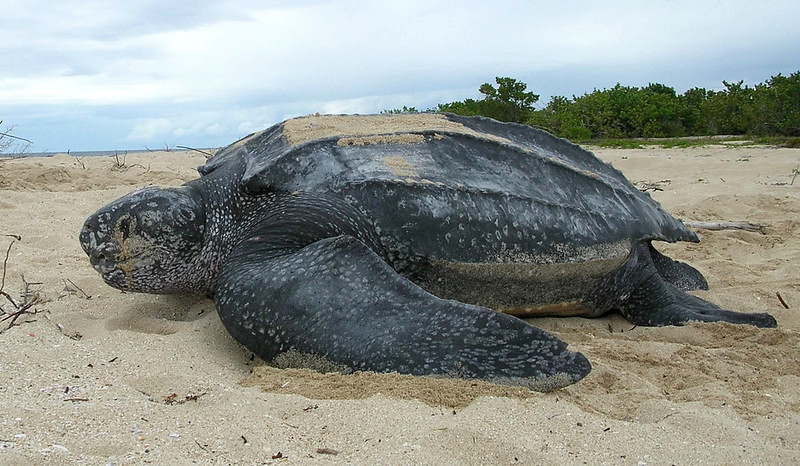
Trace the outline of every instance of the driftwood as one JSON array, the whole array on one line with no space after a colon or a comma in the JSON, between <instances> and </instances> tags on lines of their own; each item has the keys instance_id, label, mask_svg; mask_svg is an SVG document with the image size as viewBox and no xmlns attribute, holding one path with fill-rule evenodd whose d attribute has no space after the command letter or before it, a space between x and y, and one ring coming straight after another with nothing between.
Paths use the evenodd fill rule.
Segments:
<instances>
[{"instance_id":1,"label":"driftwood","mask_svg":"<svg viewBox=\"0 0 800 466\"><path fill-rule=\"evenodd\" d=\"M649 190L656 191L663 191L665 186L671 184L671 179L665 179L657 181L646 180L634 181L633 184L641 191L645 192Z\"/></svg>"},{"instance_id":2,"label":"driftwood","mask_svg":"<svg viewBox=\"0 0 800 466\"><path fill-rule=\"evenodd\" d=\"M705 222L685 221L684 224L692 228L719 231L717 230L740 230L764 233L765 225L748 222Z\"/></svg>"}]
</instances>

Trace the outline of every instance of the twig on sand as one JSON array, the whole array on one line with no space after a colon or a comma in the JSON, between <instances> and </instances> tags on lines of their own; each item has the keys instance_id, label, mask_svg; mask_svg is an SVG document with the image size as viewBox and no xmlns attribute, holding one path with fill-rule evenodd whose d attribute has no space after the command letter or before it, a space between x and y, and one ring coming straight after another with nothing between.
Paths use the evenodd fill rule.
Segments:
<instances>
[{"instance_id":1,"label":"twig on sand","mask_svg":"<svg viewBox=\"0 0 800 466\"><path fill-rule=\"evenodd\" d=\"M204 451L208 451L207 446L207 445L205 446L199 443L199 441L195 439L194 441L198 446L200 448Z\"/></svg>"},{"instance_id":2,"label":"twig on sand","mask_svg":"<svg viewBox=\"0 0 800 466\"><path fill-rule=\"evenodd\" d=\"M7 266L8 259L12 248L14 243L13 239L7 249L3 263L2 277L0 280L0 293L4 288ZM21 236L11 235L5 235L8 236L12 236L17 240L21 240Z\"/></svg>"},{"instance_id":3,"label":"twig on sand","mask_svg":"<svg viewBox=\"0 0 800 466\"><path fill-rule=\"evenodd\" d=\"M779 292L776 292L776 295L780 303L785 309L789 309L789 307Z\"/></svg>"},{"instance_id":4,"label":"twig on sand","mask_svg":"<svg viewBox=\"0 0 800 466\"><path fill-rule=\"evenodd\" d=\"M338 455L340 452L337 450L330 448L317 448L316 452L319 454L334 455Z\"/></svg>"},{"instance_id":5,"label":"twig on sand","mask_svg":"<svg viewBox=\"0 0 800 466\"><path fill-rule=\"evenodd\" d=\"M82 294L85 299L90 299L92 295L89 295L71 280L67 278L62 280L64 284L64 288L62 291L68 294L63 296L65 296L77 295L78 293ZM60 299L62 296L59 296Z\"/></svg>"},{"instance_id":6,"label":"twig on sand","mask_svg":"<svg viewBox=\"0 0 800 466\"><path fill-rule=\"evenodd\" d=\"M692 228L716 231L723 230L741 230L754 232L758 232L764 234L765 225L748 222L705 222L685 221L684 224Z\"/></svg>"},{"instance_id":7,"label":"twig on sand","mask_svg":"<svg viewBox=\"0 0 800 466\"><path fill-rule=\"evenodd\" d=\"M792 172L792 177L790 182L780 182L770 183L777 186L793 186L794 183L797 177L800 172L800 165L798 165L798 167L793 169Z\"/></svg>"}]
</instances>

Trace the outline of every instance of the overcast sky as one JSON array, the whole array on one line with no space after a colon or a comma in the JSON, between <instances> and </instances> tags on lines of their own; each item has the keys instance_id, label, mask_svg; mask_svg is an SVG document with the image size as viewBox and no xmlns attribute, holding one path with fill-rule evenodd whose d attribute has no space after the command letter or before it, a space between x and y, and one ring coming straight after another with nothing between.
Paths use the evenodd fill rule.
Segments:
<instances>
[{"instance_id":1,"label":"overcast sky","mask_svg":"<svg viewBox=\"0 0 800 466\"><path fill-rule=\"evenodd\" d=\"M501 75L517 78L542 97L541 106L553 95L573 96L616 85L644 86L655 81L682 91L695 86L719 90L724 80L757 84L779 73L788 74L800 70L800 1L757 1L599 1L407 0L387 1L311 0L171 1L0 0L0 117L3 129L14 124L14 133L35 141L31 152L161 148L168 146L218 147L292 116L313 113L373 113L406 105L424 109L440 103L479 97L478 86Z\"/></svg>"}]
</instances>

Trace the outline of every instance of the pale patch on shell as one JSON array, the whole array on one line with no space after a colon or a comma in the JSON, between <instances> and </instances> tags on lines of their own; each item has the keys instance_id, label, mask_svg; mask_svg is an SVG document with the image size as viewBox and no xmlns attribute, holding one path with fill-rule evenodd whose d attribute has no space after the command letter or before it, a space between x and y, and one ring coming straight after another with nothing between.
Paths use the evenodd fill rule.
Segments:
<instances>
[{"instance_id":1,"label":"pale patch on shell","mask_svg":"<svg viewBox=\"0 0 800 466\"><path fill-rule=\"evenodd\" d=\"M364 144L377 144L383 141L390 142L412 143L423 142L419 138L422 132L433 132L465 134L481 139L492 140L507 144L514 144L509 139L475 131L459 123L449 120L445 115L430 113L413 114L348 115L312 115L288 120L283 123L283 133L290 145L294 146L315 140L336 137L355 142L357 137ZM258 133L250 137L256 137Z\"/></svg>"},{"instance_id":2,"label":"pale patch on shell","mask_svg":"<svg viewBox=\"0 0 800 466\"><path fill-rule=\"evenodd\" d=\"M405 158L400 156L391 156L383 158L383 164L390 172L399 177L417 177L419 176L413 164Z\"/></svg>"}]
</instances>

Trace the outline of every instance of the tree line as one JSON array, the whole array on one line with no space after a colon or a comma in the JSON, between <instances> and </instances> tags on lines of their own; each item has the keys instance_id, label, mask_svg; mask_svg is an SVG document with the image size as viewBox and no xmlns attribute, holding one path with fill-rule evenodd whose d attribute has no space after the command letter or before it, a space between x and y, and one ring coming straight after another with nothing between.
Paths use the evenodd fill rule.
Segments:
<instances>
[{"instance_id":1,"label":"tree line","mask_svg":"<svg viewBox=\"0 0 800 466\"><path fill-rule=\"evenodd\" d=\"M559 136L575 140L629 138L647 138L726 135L779 136L800 136L800 70L787 76L780 74L752 87L740 81L734 83L723 81L724 89L717 91L694 87L679 95L674 88L654 82L645 87L634 87L618 84L609 89L595 90L580 96L567 97L554 95L543 108L534 108L540 96L528 91L525 83L510 77L497 77L494 85L486 82L478 88L483 98L440 104L430 111L449 112L462 115L482 115L502 121L527 124L545 129ZM387 113L416 112L415 108L404 107Z\"/></svg>"}]
</instances>

